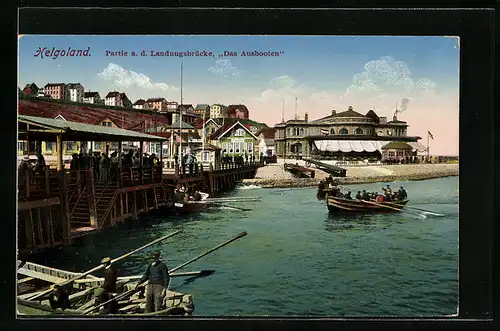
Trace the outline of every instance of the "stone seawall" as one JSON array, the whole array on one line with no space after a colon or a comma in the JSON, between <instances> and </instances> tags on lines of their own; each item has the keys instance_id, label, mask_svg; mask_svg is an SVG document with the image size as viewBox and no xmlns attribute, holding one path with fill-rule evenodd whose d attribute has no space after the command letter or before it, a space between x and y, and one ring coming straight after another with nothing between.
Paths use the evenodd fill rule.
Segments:
<instances>
[{"instance_id":1,"label":"stone seawall","mask_svg":"<svg viewBox=\"0 0 500 331\"><path fill-rule=\"evenodd\" d=\"M403 165L381 166L357 167L347 168L347 177L340 178L336 178L340 184L356 184L397 181L414 180L421 180L453 176L458 176L459 172L459 164L420 164L418 165ZM305 178L294 178L279 167L277 165L265 167L260 169L256 177L252 179L245 179L242 183L257 185L266 188L306 187L315 187L328 175L324 172L313 168L318 174L315 179Z\"/></svg>"}]
</instances>

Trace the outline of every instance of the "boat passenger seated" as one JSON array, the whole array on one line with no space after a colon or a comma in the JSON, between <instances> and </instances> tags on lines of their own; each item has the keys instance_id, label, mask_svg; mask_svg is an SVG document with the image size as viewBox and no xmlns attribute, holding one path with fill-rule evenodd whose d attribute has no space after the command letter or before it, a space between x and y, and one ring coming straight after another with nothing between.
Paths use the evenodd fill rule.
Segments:
<instances>
[{"instance_id":1,"label":"boat passenger seated","mask_svg":"<svg viewBox=\"0 0 500 331\"><path fill-rule=\"evenodd\" d=\"M202 199L202 197L199 191L196 191L193 196L194 201L201 201Z\"/></svg>"},{"instance_id":2,"label":"boat passenger seated","mask_svg":"<svg viewBox=\"0 0 500 331\"><path fill-rule=\"evenodd\" d=\"M405 200L407 197L407 193L403 187L404 186L401 186L398 192L398 200Z\"/></svg>"},{"instance_id":3,"label":"boat passenger seated","mask_svg":"<svg viewBox=\"0 0 500 331\"><path fill-rule=\"evenodd\" d=\"M347 194L344 195L344 199L352 200L351 193L352 192L348 191Z\"/></svg>"},{"instance_id":4,"label":"boat passenger seated","mask_svg":"<svg viewBox=\"0 0 500 331\"><path fill-rule=\"evenodd\" d=\"M359 200L363 199L362 198L361 191L358 191L356 195L356 199Z\"/></svg>"},{"instance_id":5,"label":"boat passenger seated","mask_svg":"<svg viewBox=\"0 0 500 331\"><path fill-rule=\"evenodd\" d=\"M377 195L375 199L375 200L377 203L384 202L384 197L381 195Z\"/></svg>"},{"instance_id":6,"label":"boat passenger seated","mask_svg":"<svg viewBox=\"0 0 500 331\"><path fill-rule=\"evenodd\" d=\"M370 200L370 196L369 195L366 191L367 190L363 190L362 197L363 200L368 201Z\"/></svg>"}]
</instances>

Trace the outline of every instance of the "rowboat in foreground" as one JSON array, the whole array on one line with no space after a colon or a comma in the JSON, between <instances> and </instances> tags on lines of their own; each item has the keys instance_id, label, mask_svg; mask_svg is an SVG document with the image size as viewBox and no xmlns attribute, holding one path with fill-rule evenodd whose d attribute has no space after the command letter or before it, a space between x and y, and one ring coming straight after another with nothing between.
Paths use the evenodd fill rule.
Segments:
<instances>
[{"instance_id":1,"label":"rowboat in foreground","mask_svg":"<svg viewBox=\"0 0 500 331\"><path fill-rule=\"evenodd\" d=\"M382 202L376 202L373 200L368 201L362 200L353 200L330 196L328 194L326 197L327 201L327 205L329 212L352 212L369 213L373 213L392 212L401 211L409 201L408 199L402 200L396 200L389 202L386 201Z\"/></svg>"},{"instance_id":2,"label":"rowboat in foreground","mask_svg":"<svg viewBox=\"0 0 500 331\"><path fill-rule=\"evenodd\" d=\"M85 315L85 311L95 304L94 291L104 280L88 274L86 279L75 281L68 289L70 307L63 310L59 308L54 309L50 304L49 300L44 297L32 300L29 299L42 288L46 288L52 284L58 284L66 280L74 278L78 273L49 267L29 262L27 262L18 268L18 282L17 309L18 315L53 315L76 316L97 316L101 312L97 310ZM108 314L104 316L132 316L137 317L148 316L171 315L190 316L194 310L193 300L191 295L167 290L167 294L164 300L164 310L152 313L145 313L145 294L137 293L123 300L118 300L118 314ZM117 288L121 293L135 288L139 277L119 277L117 281Z\"/></svg>"}]
</instances>

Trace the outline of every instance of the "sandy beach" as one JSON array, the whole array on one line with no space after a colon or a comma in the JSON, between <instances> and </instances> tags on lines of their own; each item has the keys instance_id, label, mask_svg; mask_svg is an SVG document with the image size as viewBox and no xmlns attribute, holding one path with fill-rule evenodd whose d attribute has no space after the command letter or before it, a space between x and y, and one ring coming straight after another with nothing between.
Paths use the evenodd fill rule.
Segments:
<instances>
[{"instance_id":1,"label":"sandy beach","mask_svg":"<svg viewBox=\"0 0 500 331\"><path fill-rule=\"evenodd\" d=\"M458 176L459 168L459 164L412 164L408 165L379 165L348 167L344 167L347 171L347 176L343 178L337 178L340 184L355 184L381 182L389 182L399 180L420 180L452 176ZM292 174L283 170L283 160L280 163L267 165L258 169L255 178L242 180L244 184L252 184L267 188L276 187L306 187L317 186L321 180L325 179L328 175L326 172L316 169L314 165L309 168L315 170L315 179L303 178L294 178ZM299 165L304 165L304 161L298 161ZM295 163L296 161L288 161Z\"/></svg>"}]
</instances>

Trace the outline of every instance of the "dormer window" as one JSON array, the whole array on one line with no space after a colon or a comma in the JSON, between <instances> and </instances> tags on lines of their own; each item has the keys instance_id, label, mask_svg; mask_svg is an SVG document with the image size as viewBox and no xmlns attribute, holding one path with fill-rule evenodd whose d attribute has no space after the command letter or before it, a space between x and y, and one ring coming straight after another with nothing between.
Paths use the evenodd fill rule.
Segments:
<instances>
[{"instance_id":1,"label":"dormer window","mask_svg":"<svg viewBox=\"0 0 500 331\"><path fill-rule=\"evenodd\" d=\"M235 136L240 136L238 137L244 136L244 129L240 128L239 127L236 131L235 129Z\"/></svg>"},{"instance_id":2,"label":"dormer window","mask_svg":"<svg viewBox=\"0 0 500 331\"><path fill-rule=\"evenodd\" d=\"M343 135L347 135L348 134L348 130L344 128L342 128L339 132L339 134Z\"/></svg>"},{"instance_id":3,"label":"dormer window","mask_svg":"<svg viewBox=\"0 0 500 331\"><path fill-rule=\"evenodd\" d=\"M334 135L335 133L335 132L334 128L331 128L330 131L330 135Z\"/></svg>"},{"instance_id":4,"label":"dormer window","mask_svg":"<svg viewBox=\"0 0 500 331\"><path fill-rule=\"evenodd\" d=\"M358 135L362 135L363 134L363 130L361 128L357 128L355 131L355 134Z\"/></svg>"}]
</instances>

